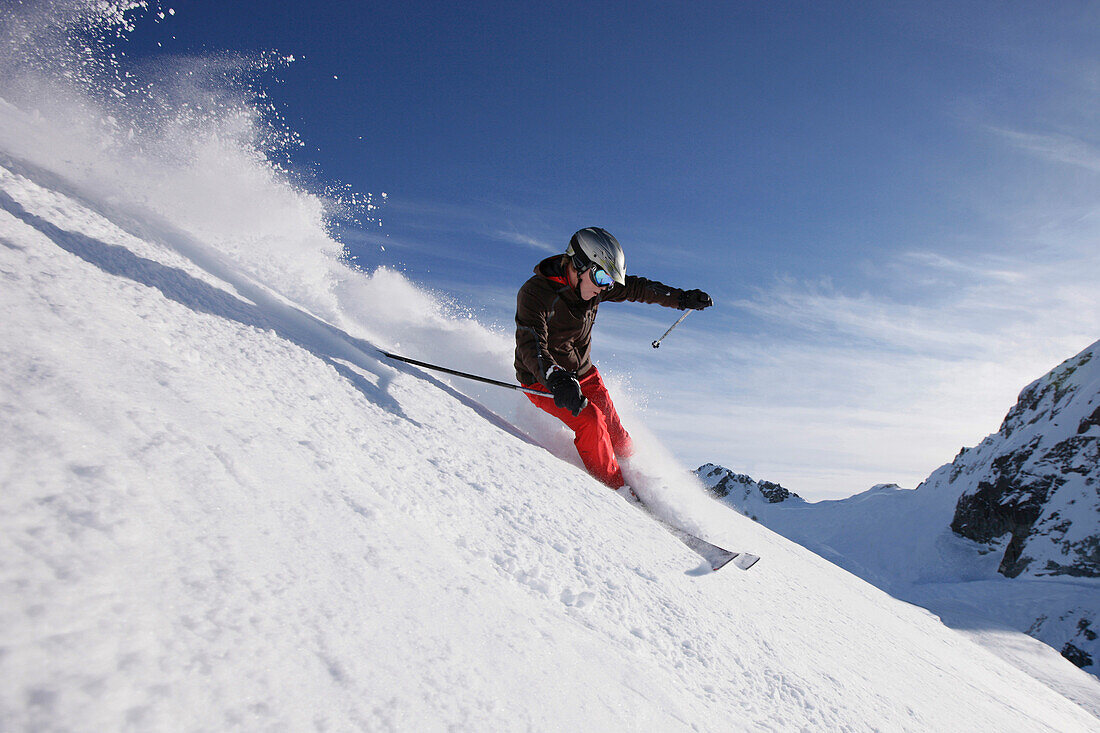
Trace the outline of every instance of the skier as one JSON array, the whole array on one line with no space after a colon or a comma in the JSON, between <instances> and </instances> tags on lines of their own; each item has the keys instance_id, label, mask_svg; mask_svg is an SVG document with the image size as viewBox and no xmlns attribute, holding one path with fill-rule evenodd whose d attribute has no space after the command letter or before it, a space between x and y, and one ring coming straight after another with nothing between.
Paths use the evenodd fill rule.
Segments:
<instances>
[{"instance_id":1,"label":"skier","mask_svg":"<svg viewBox=\"0 0 1100 733\"><path fill-rule=\"evenodd\" d=\"M518 381L527 388L550 392L546 397L527 394L532 403L562 421L575 432L575 446L588 472L615 491L626 484L617 458L628 458L633 452L631 438L622 425L598 371L590 359L592 328L600 303L630 301L657 304L672 308L701 310L713 304L709 295L699 289L682 290L626 273L624 252L615 237L602 228L590 227L575 232L564 255L554 255L535 266L534 275L518 290L515 368Z\"/></svg>"}]
</instances>

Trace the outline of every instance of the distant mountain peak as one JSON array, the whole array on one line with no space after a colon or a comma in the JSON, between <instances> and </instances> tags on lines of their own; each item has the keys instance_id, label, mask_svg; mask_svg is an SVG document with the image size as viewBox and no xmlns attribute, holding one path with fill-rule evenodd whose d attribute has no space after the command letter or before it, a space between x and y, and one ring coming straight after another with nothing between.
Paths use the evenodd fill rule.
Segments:
<instances>
[{"instance_id":1,"label":"distant mountain peak","mask_svg":"<svg viewBox=\"0 0 1100 733\"><path fill-rule=\"evenodd\" d=\"M998 571L1008 577L1058 575L1100 578L1100 359L1095 358L1100 345L1099 341L1026 387L996 433L974 451L958 456L952 466L951 483L967 474L950 528L958 535L987 545L1008 539Z\"/></svg>"},{"instance_id":2,"label":"distant mountain peak","mask_svg":"<svg viewBox=\"0 0 1100 733\"><path fill-rule=\"evenodd\" d=\"M739 500L737 504L743 506L744 502L756 499L772 504L790 501L805 502L802 498L777 483L766 481L757 481L745 474L739 474L719 465L708 463L699 467L695 472L703 481L708 490L720 499L731 497Z\"/></svg>"}]
</instances>

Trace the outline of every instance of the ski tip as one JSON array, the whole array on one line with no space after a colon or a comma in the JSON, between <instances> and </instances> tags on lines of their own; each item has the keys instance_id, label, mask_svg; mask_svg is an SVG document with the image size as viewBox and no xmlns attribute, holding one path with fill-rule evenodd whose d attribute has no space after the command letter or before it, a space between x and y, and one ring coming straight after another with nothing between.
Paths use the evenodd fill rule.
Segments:
<instances>
[{"instance_id":1,"label":"ski tip","mask_svg":"<svg viewBox=\"0 0 1100 733\"><path fill-rule=\"evenodd\" d=\"M720 555L709 558L709 565L712 572L716 571L724 567L739 556L739 553L722 551L724 552Z\"/></svg>"},{"instance_id":2,"label":"ski tip","mask_svg":"<svg viewBox=\"0 0 1100 733\"><path fill-rule=\"evenodd\" d=\"M749 553L740 553L733 561L736 566L743 570L747 570L754 566L760 559L760 557Z\"/></svg>"},{"instance_id":3,"label":"ski tip","mask_svg":"<svg viewBox=\"0 0 1100 733\"><path fill-rule=\"evenodd\" d=\"M760 557L749 553L738 553L730 552L720 556L712 558L709 563L712 572L720 569L728 564L732 564L742 570L747 570L754 566L760 559Z\"/></svg>"}]
</instances>

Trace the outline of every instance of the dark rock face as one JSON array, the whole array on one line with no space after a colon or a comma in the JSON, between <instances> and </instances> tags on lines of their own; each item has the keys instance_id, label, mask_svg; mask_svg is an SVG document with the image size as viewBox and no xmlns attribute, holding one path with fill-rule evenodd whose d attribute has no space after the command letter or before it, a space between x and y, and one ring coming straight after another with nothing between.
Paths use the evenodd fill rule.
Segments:
<instances>
[{"instance_id":1,"label":"dark rock face","mask_svg":"<svg viewBox=\"0 0 1100 733\"><path fill-rule=\"evenodd\" d=\"M1092 666L1095 661L1091 654L1080 648L1080 646L1094 646L1098 636L1091 628L1091 619L1087 617L1082 617L1077 624L1077 635L1073 640L1066 643L1061 651L1062 656L1073 662L1077 666L1083 668Z\"/></svg>"},{"instance_id":2,"label":"dark rock face","mask_svg":"<svg viewBox=\"0 0 1100 733\"><path fill-rule=\"evenodd\" d=\"M1046 616L1039 618L1027 632L1032 635L1039 637L1044 626L1051 624L1057 629L1053 635L1062 639L1061 646L1053 645L1060 651L1061 655L1078 667L1095 674L1098 670L1095 666L1097 661L1097 633L1092 630L1092 622L1096 612L1092 609L1074 608L1053 619Z\"/></svg>"},{"instance_id":3,"label":"dark rock face","mask_svg":"<svg viewBox=\"0 0 1100 733\"><path fill-rule=\"evenodd\" d=\"M1056 475L1035 476L1023 471L1022 466L1030 458L1038 440L1024 449L993 459L990 478L980 480L974 493L963 495L960 499L950 528L957 534L982 543L989 543L1008 533L1012 535L998 571L1009 577L1017 577L1031 560L1020 561L1022 550L1053 487L1064 482Z\"/></svg>"},{"instance_id":4,"label":"dark rock face","mask_svg":"<svg viewBox=\"0 0 1100 733\"><path fill-rule=\"evenodd\" d=\"M745 474L736 474L720 466L712 464L706 464L696 469L695 473L706 481L708 490L719 498L726 498L733 491L739 489L744 490L755 485L755 481Z\"/></svg>"},{"instance_id":5,"label":"dark rock face","mask_svg":"<svg viewBox=\"0 0 1100 733\"><path fill-rule=\"evenodd\" d=\"M1093 659L1088 653L1078 648L1068 641L1061 650L1061 655L1080 668L1084 668L1093 664Z\"/></svg>"},{"instance_id":6,"label":"dark rock face","mask_svg":"<svg viewBox=\"0 0 1100 733\"><path fill-rule=\"evenodd\" d=\"M797 495L783 487L779 484L767 481L761 481L758 485L761 493L769 503L778 503L786 500L792 497L799 498Z\"/></svg>"},{"instance_id":7,"label":"dark rock face","mask_svg":"<svg viewBox=\"0 0 1100 733\"><path fill-rule=\"evenodd\" d=\"M967 473L970 487L960 496L950 528L957 534L980 543L990 543L1010 535L998 572L1008 577L1058 575L1100 578L1100 387L1093 376L1095 369L1084 369L1094 358L1091 349L1066 362L1025 389L996 434L987 439L977 451L985 455L984 465L974 466L971 452L956 457L952 481Z\"/></svg>"},{"instance_id":8,"label":"dark rock face","mask_svg":"<svg viewBox=\"0 0 1100 733\"><path fill-rule=\"evenodd\" d=\"M1092 426L1100 426L1100 405L1092 413L1092 414L1080 421L1077 431L1079 435L1087 432Z\"/></svg>"}]
</instances>

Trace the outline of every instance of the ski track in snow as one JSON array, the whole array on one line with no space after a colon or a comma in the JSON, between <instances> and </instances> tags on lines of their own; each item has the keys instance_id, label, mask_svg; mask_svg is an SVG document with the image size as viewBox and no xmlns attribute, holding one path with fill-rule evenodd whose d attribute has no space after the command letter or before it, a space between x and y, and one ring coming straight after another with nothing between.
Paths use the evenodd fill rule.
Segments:
<instances>
[{"instance_id":1,"label":"ski track in snow","mask_svg":"<svg viewBox=\"0 0 1100 733\"><path fill-rule=\"evenodd\" d=\"M475 401L428 374L377 360L372 344L318 319L239 271L218 252L151 215L142 220L63 190L33 165L12 162L0 172L1 384L0 397L0 589L0 729L288 729L887 730L1096 730L1097 719L912 606L900 602L716 503L694 522L712 530L712 539L765 557L753 571L691 576L698 559L648 518Z\"/></svg>"}]
</instances>

